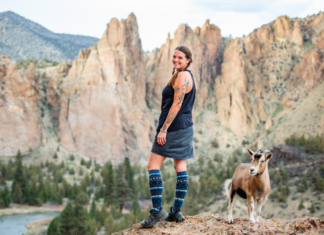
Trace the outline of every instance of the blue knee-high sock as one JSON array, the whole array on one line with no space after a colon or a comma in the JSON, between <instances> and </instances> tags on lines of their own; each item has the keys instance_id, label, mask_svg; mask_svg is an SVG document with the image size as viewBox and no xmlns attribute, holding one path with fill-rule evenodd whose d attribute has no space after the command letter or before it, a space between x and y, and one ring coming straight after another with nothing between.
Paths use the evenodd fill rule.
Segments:
<instances>
[{"instance_id":1,"label":"blue knee-high sock","mask_svg":"<svg viewBox=\"0 0 324 235\"><path fill-rule=\"evenodd\" d=\"M175 196L174 205L172 209L172 212L175 212L180 211L186 195L188 189L189 183L187 171L185 171L177 173L177 179Z\"/></svg>"},{"instance_id":2,"label":"blue knee-high sock","mask_svg":"<svg viewBox=\"0 0 324 235\"><path fill-rule=\"evenodd\" d=\"M161 175L159 170L150 170L149 173L149 181L150 189L152 204L152 210L158 212L162 207L162 199L163 187L163 183Z\"/></svg>"}]
</instances>

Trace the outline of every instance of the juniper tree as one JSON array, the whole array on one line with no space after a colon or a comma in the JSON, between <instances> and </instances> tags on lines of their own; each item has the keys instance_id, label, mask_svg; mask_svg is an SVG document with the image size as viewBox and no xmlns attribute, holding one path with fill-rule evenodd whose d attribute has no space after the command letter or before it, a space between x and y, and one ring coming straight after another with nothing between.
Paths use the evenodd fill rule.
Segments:
<instances>
[{"instance_id":1,"label":"juniper tree","mask_svg":"<svg viewBox=\"0 0 324 235\"><path fill-rule=\"evenodd\" d=\"M128 183L129 188L133 189L134 175L133 170L132 168L128 157L126 157L125 160L125 175L126 173L125 177Z\"/></svg>"},{"instance_id":2,"label":"juniper tree","mask_svg":"<svg viewBox=\"0 0 324 235\"><path fill-rule=\"evenodd\" d=\"M71 204L72 203L68 203L65 208L62 212L60 216L59 229L61 234L67 235L74 234L73 232L74 226L75 225L74 222L73 208Z\"/></svg>"},{"instance_id":3,"label":"juniper tree","mask_svg":"<svg viewBox=\"0 0 324 235\"><path fill-rule=\"evenodd\" d=\"M59 217L55 217L51 222L49 226L47 231L47 235L56 235L61 233L59 229L59 223L60 219Z\"/></svg>"},{"instance_id":4,"label":"juniper tree","mask_svg":"<svg viewBox=\"0 0 324 235\"><path fill-rule=\"evenodd\" d=\"M5 185L5 189L1 192L0 197L3 201L4 207L9 207L11 201L10 199L10 195L7 185Z\"/></svg>"},{"instance_id":5,"label":"juniper tree","mask_svg":"<svg viewBox=\"0 0 324 235\"><path fill-rule=\"evenodd\" d=\"M107 175L105 179L104 177L105 189L105 201L106 201L108 206L111 205L112 201L113 192L114 186L114 170L112 165L110 161L107 165Z\"/></svg>"},{"instance_id":6,"label":"juniper tree","mask_svg":"<svg viewBox=\"0 0 324 235\"><path fill-rule=\"evenodd\" d=\"M15 184L15 185L12 191L12 202L20 204L24 203L23 202L23 196L22 191L19 184Z\"/></svg>"},{"instance_id":7,"label":"juniper tree","mask_svg":"<svg viewBox=\"0 0 324 235\"><path fill-rule=\"evenodd\" d=\"M83 207L78 201L75 205L74 210L74 234L82 235L86 235L89 230L88 227L88 215L86 211Z\"/></svg>"},{"instance_id":8,"label":"juniper tree","mask_svg":"<svg viewBox=\"0 0 324 235\"><path fill-rule=\"evenodd\" d=\"M90 210L89 215L90 218L94 218L95 217L96 209L97 211L95 200L93 199L92 201Z\"/></svg>"},{"instance_id":9,"label":"juniper tree","mask_svg":"<svg viewBox=\"0 0 324 235\"><path fill-rule=\"evenodd\" d=\"M58 157L57 153L55 151L55 155L54 153L53 157L55 159L59 158Z\"/></svg>"},{"instance_id":10,"label":"juniper tree","mask_svg":"<svg viewBox=\"0 0 324 235\"><path fill-rule=\"evenodd\" d=\"M12 192L11 196L13 200L13 202L18 203L23 203L23 198L25 193L26 187L26 183L25 179L24 174L22 163L22 157L20 151L17 152L16 159L17 165L16 169L12 186ZM17 184L20 187L16 187ZM18 195L15 195L15 193L18 193Z\"/></svg>"},{"instance_id":11,"label":"juniper tree","mask_svg":"<svg viewBox=\"0 0 324 235\"><path fill-rule=\"evenodd\" d=\"M107 212L106 204L104 203L102 206L100 213L100 222L101 226L103 226L106 219L108 213Z\"/></svg>"}]
</instances>

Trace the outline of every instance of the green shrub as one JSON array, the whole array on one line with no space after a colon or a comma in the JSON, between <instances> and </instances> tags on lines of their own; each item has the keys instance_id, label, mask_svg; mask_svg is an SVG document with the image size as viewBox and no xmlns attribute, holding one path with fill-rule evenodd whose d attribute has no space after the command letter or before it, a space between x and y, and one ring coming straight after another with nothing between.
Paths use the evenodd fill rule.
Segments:
<instances>
[{"instance_id":1,"label":"green shrub","mask_svg":"<svg viewBox=\"0 0 324 235\"><path fill-rule=\"evenodd\" d=\"M211 142L211 144L214 148L218 148L219 146L219 144L216 138Z\"/></svg>"},{"instance_id":2,"label":"green shrub","mask_svg":"<svg viewBox=\"0 0 324 235\"><path fill-rule=\"evenodd\" d=\"M312 214L315 213L315 207L313 202L310 209L310 211Z\"/></svg>"},{"instance_id":3,"label":"green shrub","mask_svg":"<svg viewBox=\"0 0 324 235\"><path fill-rule=\"evenodd\" d=\"M296 134L292 134L291 136L285 139L285 143L286 145L303 147L304 151L308 153L316 154L317 153L324 153L324 138L323 134L321 137L318 133L316 136L310 136L307 140L304 135L297 137Z\"/></svg>"},{"instance_id":4,"label":"green shrub","mask_svg":"<svg viewBox=\"0 0 324 235\"><path fill-rule=\"evenodd\" d=\"M299 210L306 208L305 207L303 203L304 201L302 198L298 207Z\"/></svg>"},{"instance_id":5,"label":"green shrub","mask_svg":"<svg viewBox=\"0 0 324 235\"><path fill-rule=\"evenodd\" d=\"M72 167L69 171L70 176L71 175L74 175L75 173L74 169Z\"/></svg>"},{"instance_id":6,"label":"green shrub","mask_svg":"<svg viewBox=\"0 0 324 235\"><path fill-rule=\"evenodd\" d=\"M72 153L69 158L71 160L69 161L74 161L75 159L74 155Z\"/></svg>"}]
</instances>

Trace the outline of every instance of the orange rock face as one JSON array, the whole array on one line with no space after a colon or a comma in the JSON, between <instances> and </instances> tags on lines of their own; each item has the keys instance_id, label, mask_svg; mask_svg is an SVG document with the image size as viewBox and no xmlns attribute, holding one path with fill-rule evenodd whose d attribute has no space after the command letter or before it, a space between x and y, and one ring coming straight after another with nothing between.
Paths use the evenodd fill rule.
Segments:
<instances>
[{"instance_id":1,"label":"orange rock face","mask_svg":"<svg viewBox=\"0 0 324 235\"><path fill-rule=\"evenodd\" d=\"M154 124L152 116L145 102L144 57L138 33L138 28L135 16L132 14L125 20L112 19L102 37L96 45L80 52L78 60L72 62L72 67L61 85L64 95L60 97L59 134L62 146L70 151L79 153L100 161L112 160L116 162L121 162L125 156L130 157L132 161L137 162L148 157L148 150L151 144L150 135Z\"/></svg>"},{"instance_id":2,"label":"orange rock face","mask_svg":"<svg viewBox=\"0 0 324 235\"><path fill-rule=\"evenodd\" d=\"M246 37L233 39L222 38L220 29L207 20L203 26L192 29L184 24L180 25L172 39L168 36L166 42L160 48L148 53L143 53L135 15L131 13L127 19L119 21L115 18L110 21L101 39L95 45L81 50L76 60L63 62L57 66L37 70L33 64L26 69L18 70L13 60L6 56L0 56L0 155L14 155L18 149L25 152L30 148L60 145L67 150L103 162L110 160L117 164L127 156L134 162L144 162L148 160L156 125L160 110L161 94L172 74L172 57L174 49L180 45L186 45L192 50L193 62L190 68L195 78L198 87L194 112L194 121L205 112L217 120L206 119L229 129L241 143L243 136L249 135L259 129L270 129L279 121L273 120L278 108L290 109L301 97L322 84L324 79L324 13L300 19L291 19L286 16L281 16L274 21L255 30ZM216 130L210 129L208 123L200 122L201 128L206 130L208 135Z\"/></svg>"},{"instance_id":3,"label":"orange rock face","mask_svg":"<svg viewBox=\"0 0 324 235\"><path fill-rule=\"evenodd\" d=\"M37 104L38 88L38 73L31 64L26 72L19 73L15 62L10 57L2 55L0 59L1 74L0 79L0 141L0 154L7 155L15 155L19 149L23 152L29 151L29 148L36 148L41 146L41 133L40 118L38 114Z\"/></svg>"}]
</instances>

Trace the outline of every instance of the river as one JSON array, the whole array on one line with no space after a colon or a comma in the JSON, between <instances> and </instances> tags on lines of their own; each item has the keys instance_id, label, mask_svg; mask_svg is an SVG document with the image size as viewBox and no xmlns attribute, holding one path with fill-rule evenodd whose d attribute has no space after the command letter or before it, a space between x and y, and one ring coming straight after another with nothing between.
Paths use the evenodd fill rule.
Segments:
<instances>
[{"instance_id":1,"label":"river","mask_svg":"<svg viewBox=\"0 0 324 235\"><path fill-rule=\"evenodd\" d=\"M19 214L3 216L0 217L0 235L21 235L26 232L28 231L26 224L33 221L38 220L49 218L53 218L59 216L60 212L46 212L42 213L24 214Z\"/></svg>"}]
</instances>

